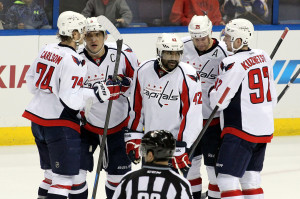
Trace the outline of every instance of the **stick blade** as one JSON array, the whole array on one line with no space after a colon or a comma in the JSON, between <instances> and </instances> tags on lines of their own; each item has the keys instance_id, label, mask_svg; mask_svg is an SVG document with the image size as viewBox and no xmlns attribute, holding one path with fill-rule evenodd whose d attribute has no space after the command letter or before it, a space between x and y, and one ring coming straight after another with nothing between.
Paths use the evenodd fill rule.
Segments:
<instances>
[{"instance_id":1,"label":"stick blade","mask_svg":"<svg viewBox=\"0 0 300 199\"><path fill-rule=\"evenodd\" d=\"M117 29L109 19L103 15L101 15L97 17L97 21L102 25L103 25L108 32L116 39L114 40L122 40L122 37L120 33Z\"/></svg>"}]
</instances>

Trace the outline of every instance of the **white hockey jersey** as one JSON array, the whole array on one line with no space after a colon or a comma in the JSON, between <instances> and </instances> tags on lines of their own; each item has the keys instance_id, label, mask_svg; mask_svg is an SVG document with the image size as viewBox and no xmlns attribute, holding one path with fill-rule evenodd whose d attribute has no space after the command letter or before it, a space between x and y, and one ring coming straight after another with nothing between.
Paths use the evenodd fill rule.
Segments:
<instances>
[{"instance_id":1,"label":"white hockey jersey","mask_svg":"<svg viewBox=\"0 0 300 199\"><path fill-rule=\"evenodd\" d=\"M100 62L96 63L94 59L88 55L88 52L84 49L79 53L86 60L88 69L84 83L84 87L93 87L94 84L100 82L106 82L109 75L113 75L115 64L117 51L116 44L108 43L104 46L105 50L105 54L101 58ZM129 114L130 106L128 98L126 95L121 95L118 99L113 101L111 112L109 124L108 129L108 134L116 133L128 125L129 118ZM92 105L86 113L87 124L83 127L90 131L99 134L103 134L108 104L108 101L101 103L96 101ZM118 70L118 74L122 74L132 79L134 74L134 70L138 67L138 63L137 59L135 55L132 51L127 45L123 45L120 60L120 62Z\"/></svg>"},{"instance_id":2,"label":"white hockey jersey","mask_svg":"<svg viewBox=\"0 0 300 199\"><path fill-rule=\"evenodd\" d=\"M23 114L24 117L42 126L66 126L74 129L79 132L80 129L79 124L79 120L76 116L80 109L84 108L85 102L90 98L97 100L93 90L86 88L82 88L83 83L87 70L85 62L73 48L71 47L60 44L49 44L42 49L34 62L30 67L26 75L26 80L28 88L34 96Z\"/></svg>"},{"instance_id":3,"label":"white hockey jersey","mask_svg":"<svg viewBox=\"0 0 300 199\"><path fill-rule=\"evenodd\" d=\"M224 59L220 66L222 70L220 75L219 75L214 88L210 95L211 106L215 107L227 87L230 88L229 92L224 101L220 106L220 110L222 110L221 119L221 125L223 129L222 136L228 132L248 141L256 143L263 143L270 142L272 138L274 129L273 112L273 108L277 102L277 98L274 81L272 63L270 58L263 50L255 49L244 51L240 51L235 54Z\"/></svg>"},{"instance_id":4,"label":"white hockey jersey","mask_svg":"<svg viewBox=\"0 0 300 199\"><path fill-rule=\"evenodd\" d=\"M202 99L201 84L194 68L185 63L181 62L179 64L172 72L160 77L158 73L159 65L157 60L153 59L145 62L142 64L135 75L135 84L130 98L132 110L130 112L130 121L127 127L133 131L141 131L147 132L153 130L161 130L161 129L170 131L178 141L186 141L188 149L192 145L202 128L202 124L203 120L202 115Z\"/></svg>"},{"instance_id":5,"label":"white hockey jersey","mask_svg":"<svg viewBox=\"0 0 300 199\"><path fill-rule=\"evenodd\" d=\"M199 55L192 41L190 36L186 37L182 38L184 45L184 51L182 61L191 65L195 68L198 74L200 75L201 79L203 98L203 119L208 119L212 111L212 109L210 106L208 94L209 90L214 86L215 81L218 74L218 68L220 63L224 58L228 56L228 51L226 50L226 46L224 42L220 42L214 38L214 43L210 49L205 52L201 55ZM219 117L220 113L218 111L214 117Z\"/></svg>"}]
</instances>

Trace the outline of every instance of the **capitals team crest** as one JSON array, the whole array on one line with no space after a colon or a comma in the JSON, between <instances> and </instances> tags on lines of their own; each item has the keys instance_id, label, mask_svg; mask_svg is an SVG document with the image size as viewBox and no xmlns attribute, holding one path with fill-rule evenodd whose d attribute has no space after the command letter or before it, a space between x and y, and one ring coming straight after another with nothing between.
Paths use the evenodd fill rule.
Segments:
<instances>
[{"instance_id":1,"label":"capitals team crest","mask_svg":"<svg viewBox=\"0 0 300 199\"><path fill-rule=\"evenodd\" d=\"M198 73L197 74L196 76L192 75L186 75L189 77L194 81L196 82L201 79L200 78L200 77Z\"/></svg>"},{"instance_id":2,"label":"capitals team crest","mask_svg":"<svg viewBox=\"0 0 300 199\"><path fill-rule=\"evenodd\" d=\"M81 63L78 59L79 58L77 58L72 55L72 58L75 63L79 66Z\"/></svg>"},{"instance_id":3,"label":"capitals team crest","mask_svg":"<svg viewBox=\"0 0 300 199\"><path fill-rule=\"evenodd\" d=\"M235 62L229 64L225 67L225 71L227 71L231 69L232 69L233 65L234 67Z\"/></svg>"}]
</instances>

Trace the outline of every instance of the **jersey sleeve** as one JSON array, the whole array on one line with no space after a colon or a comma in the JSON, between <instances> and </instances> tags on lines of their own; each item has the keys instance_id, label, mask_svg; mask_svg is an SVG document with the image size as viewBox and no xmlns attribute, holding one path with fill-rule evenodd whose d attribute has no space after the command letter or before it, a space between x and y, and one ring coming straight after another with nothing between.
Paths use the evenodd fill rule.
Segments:
<instances>
[{"instance_id":1,"label":"jersey sleeve","mask_svg":"<svg viewBox=\"0 0 300 199\"><path fill-rule=\"evenodd\" d=\"M267 65L270 67L268 67L269 72L269 76L270 90L272 102L273 108L277 105L277 93L275 85L274 75L273 72L272 61L269 56L265 53L265 57L268 63L271 63Z\"/></svg>"},{"instance_id":2,"label":"jersey sleeve","mask_svg":"<svg viewBox=\"0 0 300 199\"><path fill-rule=\"evenodd\" d=\"M141 85L139 80L138 71L135 75L133 83L133 90L130 96L130 103L131 107L130 114L130 118L128 126L128 128L134 131L143 131L144 123L143 124L144 119L144 115L142 94Z\"/></svg>"},{"instance_id":3,"label":"jersey sleeve","mask_svg":"<svg viewBox=\"0 0 300 199\"><path fill-rule=\"evenodd\" d=\"M210 104L212 108L215 108L226 89L228 88L230 89L222 104L219 107L219 111L221 111L225 109L229 104L231 100L235 95L238 90L245 75L245 71L241 70L243 69L237 65L233 62L234 63L228 62L221 62L220 67L221 70L219 75L215 83L215 85L213 89L210 93Z\"/></svg>"},{"instance_id":4,"label":"jersey sleeve","mask_svg":"<svg viewBox=\"0 0 300 199\"><path fill-rule=\"evenodd\" d=\"M87 88L83 88L82 86L85 75L87 71L87 69L86 65L82 66L82 64L77 60L76 62L72 59L78 59L73 56L69 56L65 57L61 71L60 80L59 78L60 84L58 96L68 107L74 110L80 110L84 107L85 103L86 100L90 98L94 98L94 101L96 101L96 97L94 93L93 89Z\"/></svg>"},{"instance_id":5,"label":"jersey sleeve","mask_svg":"<svg viewBox=\"0 0 300 199\"><path fill-rule=\"evenodd\" d=\"M181 116L182 118L178 135L177 140L180 141L184 141L187 143L187 147L190 148L193 143L196 139L198 135L202 128L203 121L202 110L202 96L201 83L199 78L195 71L194 73L188 74L185 77L182 83L182 87L180 95L182 108L181 111Z\"/></svg>"},{"instance_id":6,"label":"jersey sleeve","mask_svg":"<svg viewBox=\"0 0 300 199\"><path fill-rule=\"evenodd\" d=\"M37 63L36 63L37 61L35 60L34 62L29 68L25 76L26 81L28 90L30 91L30 93L34 94L36 93L38 89L35 85L34 79L35 73L35 67Z\"/></svg>"}]
</instances>

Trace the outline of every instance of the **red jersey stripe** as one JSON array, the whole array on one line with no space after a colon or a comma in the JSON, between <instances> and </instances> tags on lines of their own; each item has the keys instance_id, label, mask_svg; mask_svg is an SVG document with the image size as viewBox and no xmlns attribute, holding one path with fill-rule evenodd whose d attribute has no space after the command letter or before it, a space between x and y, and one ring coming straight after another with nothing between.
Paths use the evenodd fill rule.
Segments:
<instances>
[{"instance_id":1,"label":"red jersey stripe","mask_svg":"<svg viewBox=\"0 0 300 199\"><path fill-rule=\"evenodd\" d=\"M241 138L250 142L257 143L267 143L271 142L272 137L273 139L273 133L272 135L268 135L260 137L255 136L253 135L247 134L247 133L235 128L231 127L225 127L222 132L221 137L222 138L225 134L229 133Z\"/></svg>"},{"instance_id":2,"label":"red jersey stripe","mask_svg":"<svg viewBox=\"0 0 300 199\"><path fill-rule=\"evenodd\" d=\"M122 130L123 127L127 127L129 120L129 115L127 118L118 125L114 127L107 130L107 135L113 134ZM85 126L84 124L84 128L87 130L97 134L103 135L104 132L104 128L97 127L89 123L88 122Z\"/></svg>"},{"instance_id":3,"label":"red jersey stripe","mask_svg":"<svg viewBox=\"0 0 300 199\"><path fill-rule=\"evenodd\" d=\"M32 121L33 122L42 126L49 126L47 127L56 126L61 126L68 127L73 129L79 133L80 133L80 125L74 122L68 120L58 119L47 119L41 118L25 110L22 116Z\"/></svg>"},{"instance_id":4,"label":"red jersey stripe","mask_svg":"<svg viewBox=\"0 0 300 199\"><path fill-rule=\"evenodd\" d=\"M220 192L218 185L210 184L209 182L208 190L218 192Z\"/></svg>"},{"instance_id":5,"label":"red jersey stripe","mask_svg":"<svg viewBox=\"0 0 300 199\"><path fill-rule=\"evenodd\" d=\"M138 77L137 76L136 82L136 86L134 96L134 101L133 108L135 112L135 117L132 123L131 129L134 130L136 130L138 126L140 118L141 118L142 101L142 97L140 92L141 90L141 89Z\"/></svg>"},{"instance_id":6,"label":"red jersey stripe","mask_svg":"<svg viewBox=\"0 0 300 199\"><path fill-rule=\"evenodd\" d=\"M232 190L228 191L225 191L221 193L221 198L229 197L242 196L242 191L240 190Z\"/></svg>"},{"instance_id":7,"label":"red jersey stripe","mask_svg":"<svg viewBox=\"0 0 300 199\"><path fill-rule=\"evenodd\" d=\"M189 181L191 185L192 186L201 185L202 183L202 178L198 178L190 180Z\"/></svg>"},{"instance_id":8,"label":"red jersey stripe","mask_svg":"<svg viewBox=\"0 0 300 199\"><path fill-rule=\"evenodd\" d=\"M183 118L181 122L179 131L177 139L178 141L182 141L183 137L183 132L186 126L186 116L190 106L189 97L188 86L186 82L187 81L183 81L182 88L181 99L183 104L182 111L182 118Z\"/></svg>"},{"instance_id":9,"label":"red jersey stripe","mask_svg":"<svg viewBox=\"0 0 300 199\"><path fill-rule=\"evenodd\" d=\"M254 195L263 194L264 193L262 188L258 188L256 189L250 189L244 190L242 191L243 195Z\"/></svg>"}]
</instances>

